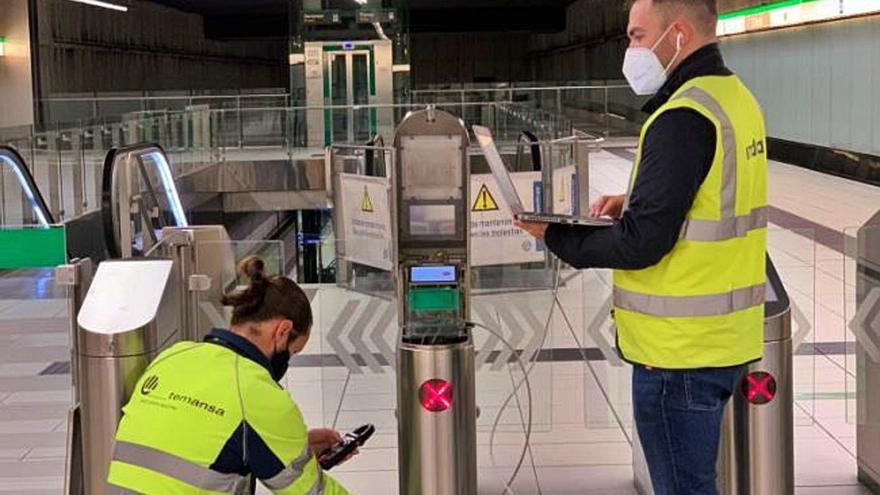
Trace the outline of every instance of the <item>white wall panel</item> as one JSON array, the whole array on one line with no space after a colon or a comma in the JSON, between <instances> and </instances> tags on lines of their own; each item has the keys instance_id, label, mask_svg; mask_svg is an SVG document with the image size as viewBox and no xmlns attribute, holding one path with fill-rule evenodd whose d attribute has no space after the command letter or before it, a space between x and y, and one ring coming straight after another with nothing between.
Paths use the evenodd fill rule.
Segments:
<instances>
[{"instance_id":1,"label":"white wall panel","mask_svg":"<svg viewBox=\"0 0 880 495\"><path fill-rule=\"evenodd\" d=\"M722 41L722 49L729 66L740 75L755 93L765 112L769 135L777 138L880 155L880 41L880 16L869 17L727 38Z\"/></svg>"}]
</instances>

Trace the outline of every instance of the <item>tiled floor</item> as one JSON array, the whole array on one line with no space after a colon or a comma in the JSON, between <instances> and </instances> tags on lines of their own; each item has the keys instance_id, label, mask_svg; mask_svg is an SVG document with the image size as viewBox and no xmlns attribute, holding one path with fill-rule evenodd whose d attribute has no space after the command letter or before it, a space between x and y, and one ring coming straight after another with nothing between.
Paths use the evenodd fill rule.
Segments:
<instances>
[{"instance_id":1,"label":"tiled floor","mask_svg":"<svg viewBox=\"0 0 880 495\"><path fill-rule=\"evenodd\" d=\"M590 361L549 360L536 363L531 373L533 430L529 455L512 488L515 494L633 494L629 368L618 361L610 350L611 336L603 304L610 292L607 272L565 272L558 296L564 313L554 308L544 348L564 351L582 347L599 349ZM55 362L68 360L69 343L64 296L46 283L47 274L7 274L0 281L0 493L60 494L64 468L65 416L71 403L70 375L39 374ZM355 373L335 359L324 359L328 366L303 365L292 367L284 382L312 426L328 425L345 431L368 421L379 429L359 457L331 472L355 493L384 495L398 491L394 371L382 362L396 337L395 322L372 316L383 312L387 302L321 285L315 297L316 329L306 354L333 357L340 345L352 354L362 345L375 354L374 362L360 362ZM771 165L771 203L778 211L771 239L771 252L800 313L794 331L804 343L801 352L818 344L851 340L844 323L852 316L852 279L845 272L845 260L832 239L816 233L815 225L836 231L859 224L880 208L880 190L780 164ZM842 352L816 355L801 353L795 357L795 469L799 495L852 495L869 493L856 483L853 357ZM528 402L524 388L503 412L500 407L522 375L518 367L505 365L503 359L489 358L478 371L478 461L481 494L501 494L523 448L523 424ZM501 296L481 295L474 298L474 319L501 331L521 349L538 344L554 298L547 290ZM630 164L626 157L604 151L593 155L592 193L623 191ZM337 320L341 308L356 300L350 321ZM486 333L477 329L475 339L478 350L492 342ZM499 411L502 415L494 438L491 427ZM801 198L806 191L815 200L806 205ZM815 231L786 232L787 228L811 228ZM801 219L796 226L786 212ZM505 351L496 342L492 350Z\"/></svg>"}]
</instances>

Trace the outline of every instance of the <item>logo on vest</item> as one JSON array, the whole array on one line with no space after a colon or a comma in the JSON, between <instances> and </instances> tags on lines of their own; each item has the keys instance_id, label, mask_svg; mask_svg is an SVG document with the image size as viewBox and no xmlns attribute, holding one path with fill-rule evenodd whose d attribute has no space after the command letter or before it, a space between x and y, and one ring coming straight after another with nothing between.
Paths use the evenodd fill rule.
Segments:
<instances>
[{"instance_id":1,"label":"logo on vest","mask_svg":"<svg viewBox=\"0 0 880 495\"><path fill-rule=\"evenodd\" d=\"M182 403L186 404L193 408L201 410L210 414L216 415L221 417L225 415L225 409L219 405L210 403L195 397L179 394L174 392L170 392L168 398L170 401Z\"/></svg>"},{"instance_id":2,"label":"logo on vest","mask_svg":"<svg viewBox=\"0 0 880 495\"><path fill-rule=\"evenodd\" d=\"M142 385L140 390L142 395L148 395L155 390L158 386L159 382L159 378L155 375L151 375L146 379Z\"/></svg>"},{"instance_id":3,"label":"logo on vest","mask_svg":"<svg viewBox=\"0 0 880 495\"><path fill-rule=\"evenodd\" d=\"M746 158L751 159L756 157L765 154L765 145L763 140L757 140L753 139L753 143L746 147Z\"/></svg>"}]
</instances>

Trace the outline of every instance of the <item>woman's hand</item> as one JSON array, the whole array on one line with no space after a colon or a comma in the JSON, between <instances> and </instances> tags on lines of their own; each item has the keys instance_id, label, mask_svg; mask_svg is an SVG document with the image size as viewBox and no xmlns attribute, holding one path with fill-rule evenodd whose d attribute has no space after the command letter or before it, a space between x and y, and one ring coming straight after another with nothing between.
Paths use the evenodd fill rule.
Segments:
<instances>
[{"instance_id":1,"label":"woman's hand","mask_svg":"<svg viewBox=\"0 0 880 495\"><path fill-rule=\"evenodd\" d=\"M317 456L336 445L338 443L342 441L342 436L334 430L325 428L321 428L317 429L313 429L308 432L308 441L313 453Z\"/></svg>"},{"instance_id":2,"label":"woman's hand","mask_svg":"<svg viewBox=\"0 0 880 495\"><path fill-rule=\"evenodd\" d=\"M334 430L325 428L311 429L308 433L309 443L313 453L316 457L343 441L341 434ZM343 460L340 464L346 462L355 456L359 454L359 450L356 449Z\"/></svg>"}]
</instances>

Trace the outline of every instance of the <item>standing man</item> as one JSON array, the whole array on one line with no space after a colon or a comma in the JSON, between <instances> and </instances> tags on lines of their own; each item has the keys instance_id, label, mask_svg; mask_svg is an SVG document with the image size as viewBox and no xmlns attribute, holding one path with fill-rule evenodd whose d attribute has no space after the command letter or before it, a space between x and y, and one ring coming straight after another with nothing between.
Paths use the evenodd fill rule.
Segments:
<instances>
[{"instance_id":1,"label":"standing man","mask_svg":"<svg viewBox=\"0 0 880 495\"><path fill-rule=\"evenodd\" d=\"M628 30L630 44L622 70L636 94L656 94L643 109L650 115L643 127L627 196L603 196L593 205L591 213L620 219L614 227L601 229L519 222L519 226L545 242L551 251L575 268L614 268L614 314L619 352L633 367L633 397L635 420L656 495L716 495L716 466L723 410L748 364L762 358L767 210L767 165L764 122L759 104L745 86L724 64L715 37L718 14L715 0L635 0L631 7Z\"/></svg>"}]
</instances>

